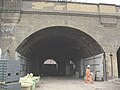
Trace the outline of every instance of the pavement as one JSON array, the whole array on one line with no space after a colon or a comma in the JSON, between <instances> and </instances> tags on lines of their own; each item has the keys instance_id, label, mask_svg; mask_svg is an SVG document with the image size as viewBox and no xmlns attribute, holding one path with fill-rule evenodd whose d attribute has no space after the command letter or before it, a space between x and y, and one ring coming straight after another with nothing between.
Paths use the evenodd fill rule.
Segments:
<instances>
[{"instance_id":1,"label":"pavement","mask_svg":"<svg viewBox=\"0 0 120 90\"><path fill-rule=\"evenodd\" d=\"M83 79L64 78L62 77L63 78L53 77L46 77L48 78L43 78L41 79L39 87L36 88L36 90L120 90L120 80L119 78L106 81L100 81L102 82L98 81L94 81L93 84L88 83L87 85Z\"/></svg>"}]
</instances>

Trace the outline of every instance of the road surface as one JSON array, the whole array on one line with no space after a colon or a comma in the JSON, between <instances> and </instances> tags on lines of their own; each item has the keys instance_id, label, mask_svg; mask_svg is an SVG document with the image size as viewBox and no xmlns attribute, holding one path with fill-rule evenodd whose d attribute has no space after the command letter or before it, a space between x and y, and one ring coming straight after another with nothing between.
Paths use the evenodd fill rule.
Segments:
<instances>
[{"instance_id":1,"label":"road surface","mask_svg":"<svg viewBox=\"0 0 120 90\"><path fill-rule=\"evenodd\" d=\"M56 77L58 78L53 77L55 78L51 77L46 77L48 78L42 78L40 82L40 87L36 87L38 88L35 90L120 90L120 83L114 83L106 81L104 82L100 82L96 81L98 82L93 82L93 84L88 83L90 84L85 84L84 80L80 79L66 78L62 78L64 77L60 78Z\"/></svg>"}]
</instances>

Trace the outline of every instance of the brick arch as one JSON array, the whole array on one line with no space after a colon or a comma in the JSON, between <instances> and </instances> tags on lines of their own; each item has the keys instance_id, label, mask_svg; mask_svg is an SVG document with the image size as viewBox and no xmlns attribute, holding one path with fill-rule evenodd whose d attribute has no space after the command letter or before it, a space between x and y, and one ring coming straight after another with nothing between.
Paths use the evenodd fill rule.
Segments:
<instances>
[{"instance_id":1,"label":"brick arch","mask_svg":"<svg viewBox=\"0 0 120 90\"><path fill-rule=\"evenodd\" d=\"M71 61L75 63L82 58L84 58L96 55L104 52L104 51L97 41L94 39L89 35L85 33L84 32L74 28L63 26L53 26L55 27L51 27L45 28L34 33L29 36L20 44L16 50L17 52L23 56L24 56L31 60L30 61L31 64L40 63L40 68L42 68L43 62L48 59L50 58L56 61L58 64L60 68L60 72L62 72L64 76L65 74L65 66L67 62ZM35 58L37 56L41 59L37 59ZM36 66L37 69L36 65L33 65L34 69ZM34 71L35 70L32 68L30 68L34 70L31 71ZM34 73L38 73L37 71ZM42 71L41 69L40 71Z\"/></svg>"},{"instance_id":2,"label":"brick arch","mask_svg":"<svg viewBox=\"0 0 120 90\"><path fill-rule=\"evenodd\" d=\"M36 44L34 43L38 43L41 39L43 43L45 39L46 40L51 38L51 40L56 38L57 37L58 37L61 39L69 40L69 43L73 43L71 42L75 43L74 46L79 49L83 47L83 48L87 48L84 50L83 51L85 52L84 57L85 57L97 54L103 52L104 52L104 51L97 41L87 34L82 31L79 30L74 28L63 26L55 26L51 27L48 27L38 31L32 34L23 41L16 50L18 52L25 55L29 55L26 53L30 52L30 49L28 48L34 48L31 46ZM60 38L61 36L62 38Z\"/></svg>"}]
</instances>

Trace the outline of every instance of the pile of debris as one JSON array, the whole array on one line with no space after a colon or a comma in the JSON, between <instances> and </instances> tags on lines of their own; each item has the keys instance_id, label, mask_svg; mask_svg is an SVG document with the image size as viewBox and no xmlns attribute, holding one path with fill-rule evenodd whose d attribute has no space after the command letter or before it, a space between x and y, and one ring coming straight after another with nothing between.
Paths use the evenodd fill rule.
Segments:
<instances>
[{"instance_id":1,"label":"pile of debris","mask_svg":"<svg viewBox=\"0 0 120 90\"><path fill-rule=\"evenodd\" d=\"M120 84L120 78L115 78L107 81L109 81L109 82L117 84Z\"/></svg>"}]
</instances>

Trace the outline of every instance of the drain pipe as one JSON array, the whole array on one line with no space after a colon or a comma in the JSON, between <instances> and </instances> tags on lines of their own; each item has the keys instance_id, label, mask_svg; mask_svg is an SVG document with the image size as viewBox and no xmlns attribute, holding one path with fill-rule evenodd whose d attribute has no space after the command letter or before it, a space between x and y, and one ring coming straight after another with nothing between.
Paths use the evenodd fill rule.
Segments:
<instances>
[{"instance_id":1,"label":"drain pipe","mask_svg":"<svg viewBox=\"0 0 120 90\"><path fill-rule=\"evenodd\" d=\"M112 56L113 56L112 52L110 52L111 64L111 78L113 78L113 63Z\"/></svg>"},{"instance_id":2,"label":"drain pipe","mask_svg":"<svg viewBox=\"0 0 120 90\"><path fill-rule=\"evenodd\" d=\"M103 76L104 74L103 79L105 81L107 81L107 76L106 63L106 56L104 51L103 58L103 71L104 69Z\"/></svg>"},{"instance_id":3,"label":"drain pipe","mask_svg":"<svg viewBox=\"0 0 120 90\"><path fill-rule=\"evenodd\" d=\"M0 47L0 60L2 56L2 49Z\"/></svg>"}]
</instances>

